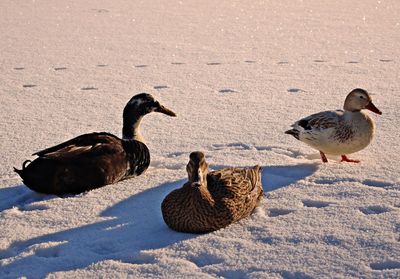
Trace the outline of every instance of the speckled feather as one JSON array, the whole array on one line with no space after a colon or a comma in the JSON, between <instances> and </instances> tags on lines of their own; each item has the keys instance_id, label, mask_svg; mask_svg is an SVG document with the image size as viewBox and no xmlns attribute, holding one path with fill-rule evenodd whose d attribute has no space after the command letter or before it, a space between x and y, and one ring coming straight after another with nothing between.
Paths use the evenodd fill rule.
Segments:
<instances>
[{"instance_id":1,"label":"speckled feather","mask_svg":"<svg viewBox=\"0 0 400 279\"><path fill-rule=\"evenodd\" d=\"M197 188L192 186L188 183L184 184L182 188L172 191L164 200L161 205L164 220L169 227L177 231L195 233L202 233L214 231L227 226L245 217L249 216L258 205L263 195L261 179L261 168L257 166L253 168L229 168L211 172L207 176L207 187L203 185Z\"/></svg>"}]
</instances>

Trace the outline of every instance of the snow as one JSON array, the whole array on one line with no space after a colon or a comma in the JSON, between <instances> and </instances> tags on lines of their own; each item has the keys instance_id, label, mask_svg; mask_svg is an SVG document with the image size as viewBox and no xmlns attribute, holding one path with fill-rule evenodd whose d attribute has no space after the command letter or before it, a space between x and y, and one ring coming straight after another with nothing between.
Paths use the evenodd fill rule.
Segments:
<instances>
[{"instance_id":1,"label":"snow","mask_svg":"<svg viewBox=\"0 0 400 279\"><path fill-rule=\"evenodd\" d=\"M1 143L0 189L0 278L118 278L122 277L257 278L400 278L400 150L397 126L400 122L399 104L400 3L394 0L378 1L315 0L249 1L125 1L121 0L81 1L19 1L3 0L0 4L0 93ZM152 157L151 167L141 176L79 195L60 197L37 194L28 189L11 169L20 165L34 152L87 132L106 131L121 136L123 107L132 96L146 91L179 115L175 119L154 112L143 120L142 131ZM185 167L190 151L204 150L209 165L215 169L230 166L263 165L263 180L266 196L259 209L250 217L219 231L202 235L183 234L171 231L163 222L159 205L167 193L183 184L186 179ZM376 106L384 113L380 116L371 114L377 125L376 137L369 147L349 157L362 160L360 164L340 163L335 156L328 164L322 164L316 151L284 133L294 121L317 111L341 108L348 92L357 86L369 90Z\"/></svg>"}]
</instances>

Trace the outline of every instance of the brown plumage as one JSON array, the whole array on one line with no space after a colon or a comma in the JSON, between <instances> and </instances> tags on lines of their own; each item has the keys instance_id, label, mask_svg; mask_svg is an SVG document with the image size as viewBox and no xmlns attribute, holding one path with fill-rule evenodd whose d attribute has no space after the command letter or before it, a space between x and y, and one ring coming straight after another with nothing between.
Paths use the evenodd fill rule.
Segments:
<instances>
[{"instance_id":1,"label":"brown plumage","mask_svg":"<svg viewBox=\"0 0 400 279\"><path fill-rule=\"evenodd\" d=\"M190 160L187 166L188 178L188 182L184 184L182 188L174 190L166 196L162 203L161 207L164 220L171 229L182 232L197 233L204 233L214 231L227 226L245 217L249 216L258 205L263 195L263 191L261 179L261 167L257 166L250 168L228 168L216 171L208 172L208 166L202 152L194 152L190 154Z\"/></svg>"},{"instance_id":2,"label":"brown plumage","mask_svg":"<svg viewBox=\"0 0 400 279\"><path fill-rule=\"evenodd\" d=\"M148 167L150 163L150 153L142 138L140 131L140 123L143 116L151 112L161 112L170 116L176 116L173 112L159 104L151 95L143 93L132 97L125 107L123 115L124 124L123 129L123 140L109 133L92 133L82 135L57 145L35 153L39 157L32 161L28 160L24 162L21 170L14 168L15 172L19 174L26 186L35 191L48 194L75 194L80 193L125 179L142 174Z\"/></svg>"}]
</instances>

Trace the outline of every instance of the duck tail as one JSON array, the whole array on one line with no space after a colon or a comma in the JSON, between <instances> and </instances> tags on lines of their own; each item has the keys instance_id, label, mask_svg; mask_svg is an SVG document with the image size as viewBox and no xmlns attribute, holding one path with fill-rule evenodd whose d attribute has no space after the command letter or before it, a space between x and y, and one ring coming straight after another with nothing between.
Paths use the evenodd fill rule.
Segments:
<instances>
[{"instance_id":1,"label":"duck tail","mask_svg":"<svg viewBox=\"0 0 400 279\"><path fill-rule=\"evenodd\" d=\"M285 134L287 134L291 135L297 139L298 141L299 139L299 131L295 129L292 129L285 131Z\"/></svg>"},{"instance_id":2,"label":"duck tail","mask_svg":"<svg viewBox=\"0 0 400 279\"><path fill-rule=\"evenodd\" d=\"M22 169L18 169L14 167L14 172L15 172L22 178L23 178L23 174L27 166L27 164L32 162L31 160L27 160L25 161L24 161L22 165Z\"/></svg>"}]
</instances>

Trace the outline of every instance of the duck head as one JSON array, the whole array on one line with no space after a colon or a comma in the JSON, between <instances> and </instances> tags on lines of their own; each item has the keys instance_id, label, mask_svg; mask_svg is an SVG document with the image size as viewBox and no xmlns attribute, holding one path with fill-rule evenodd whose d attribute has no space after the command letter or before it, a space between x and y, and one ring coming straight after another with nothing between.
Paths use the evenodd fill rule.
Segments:
<instances>
[{"instance_id":1,"label":"duck head","mask_svg":"<svg viewBox=\"0 0 400 279\"><path fill-rule=\"evenodd\" d=\"M126 139L137 139L135 140L143 141L140 131L140 124L143 116L152 112L158 112L174 117L177 115L174 112L160 104L158 101L156 101L152 95L146 93L142 93L136 95L132 97L126 105L123 112L123 138Z\"/></svg>"},{"instance_id":2,"label":"duck head","mask_svg":"<svg viewBox=\"0 0 400 279\"><path fill-rule=\"evenodd\" d=\"M355 112L359 111L363 109L367 109L371 111L380 115L383 113L374 105L370 96L366 90L358 88L356 88L350 92L346 98L344 105L344 110L348 111Z\"/></svg>"},{"instance_id":3,"label":"duck head","mask_svg":"<svg viewBox=\"0 0 400 279\"><path fill-rule=\"evenodd\" d=\"M203 185L207 186L208 165L205 160L205 157L203 153L198 151L196 152L192 152L190 155L190 160L187 165L186 169L188 174L188 179L191 186L197 188Z\"/></svg>"}]
</instances>

